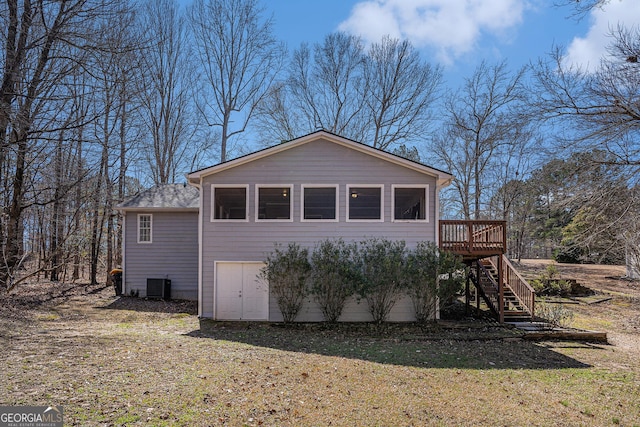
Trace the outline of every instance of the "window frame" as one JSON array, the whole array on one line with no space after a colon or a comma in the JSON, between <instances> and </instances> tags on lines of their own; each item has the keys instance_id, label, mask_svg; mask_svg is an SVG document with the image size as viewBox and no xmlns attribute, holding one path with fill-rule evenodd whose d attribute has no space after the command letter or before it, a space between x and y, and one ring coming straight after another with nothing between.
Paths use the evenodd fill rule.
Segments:
<instances>
[{"instance_id":1,"label":"window frame","mask_svg":"<svg viewBox=\"0 0 640 427\"><path fill-rule=\"evenodd\" d=\"M255 222L293 222L294 206L294 188L293 184L255 184ZM260 218L259 216L260 204L259 206L260 196L260 188L287 188L289 191L289 218Z\"/></svg>"},{"instance_id":2,"label":"window frame","mask_svg":"<svg viewBox=\"0 0 640 427\"><path fill-rule=\"evenodd\" d=\"M210 222L249 222L249 184L211 184L211 203ZM215 188L239 188L245 189L245 219L233 218L226 219L224 218L215 218L215 212L216 208L215 203Z\"/></svg>"},{"instance_id":3,"label":"window frame","mask_svg":"<svg viewBox=\"0 0 640 427\"><path fill-rule=\"evenodd\" d=\"M398 223L429 223L429 184L392 184L391 201L391 221ZM415 188L423 189L425 194L425 219L395 219L395 193L397 189L412 189Z\"/></svg>"},{"instance_id":4,"label":"window frame","mask_svg":"<svg viewBox=\"0 0 640 427\"><path fill-rule=\"evenodd\" d=\"M153 243L153 214L149 213L142 213L137 215L137 243L142 244L149 244ZM141 232L143 229L141 226L141 220L144 216L149 218L149 228L148 226L149 234L149 240L141 240Z\"/></svg>"},{"instance_id":5,"label":"window frame","mask_svg":"<svg viewBox=\"0 0 640 427\"><path fill-rule=\"evenodd\" d=\"M300 222L339 222L339 184L301 184L300 211ZM309 219L305 218L305 190L308 188L331 188L335 189L335 218L331 219L330 218L324 219Z\"/></svg>"},{"instance_id":6,"label":"window frame","mask_svg":"<svg viewBox=\"0 0 640 427\"><path fill-rule=\"evenodd\" d=\"M345 222L384 222L384 206L385 208L384 199L384 184L346 184L346 211ZM380 189L380 219L354 219L350 218L350 209L351 189L354 188L376 188Z\"/></svg>"}]
</instances>

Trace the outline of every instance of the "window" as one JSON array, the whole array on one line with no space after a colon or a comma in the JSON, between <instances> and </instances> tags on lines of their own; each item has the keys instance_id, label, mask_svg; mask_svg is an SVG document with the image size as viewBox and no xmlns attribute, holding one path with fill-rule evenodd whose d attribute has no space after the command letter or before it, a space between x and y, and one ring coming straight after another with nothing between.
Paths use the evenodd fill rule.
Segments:
<instances>
[{"instance_id":1,"label":"window","mask_svg":"<svg viewBox=\"0 0 640 427\"><path fill-rule=\"evenodd\" d=\"M152 243L152 214L140 214L137 216L138 222L138 243Z\"/></svg>"},{"instance_id":2,"label":"window","mask_svg":"<svg viewBox=\"0 0 640 427\"><path fill-rule=\"evenodd\" d=\"M302 185L302 192L303 203L302 216L302 221L337 221L338 191L338 186L306 185Z\"/></svg>"},{"instance_id":3,"label":"window","mask_svg":"<svg viewBox=\"0 0 640 427\"><path fill-rule=\"evenodd\" d=\"M347 186L347 220L384 221L383 214L383 186Z\"/></svg>"},{"instance_id":4,"label":"window","mask_svg":"<svg viewBox=\"0 0 640 427\"><path fill-rule=\"evenodd\" d=\"M257 220L277 220L292 221L292 205L291 201L293 194L293 186L273 185L275 186L256 186L256 192Z\"/></svg>"},{"instance_id":5,"label":"window","mask_svg":"<svg viewBox=\"0 0 640 427\"><path fill-rule=\"evenodd\" d=\"M226 185L220 185L218 186L212 186L212 210L211 221L247 221L248 203L248 186Z\"/></svg>"},{"instance_id":6,"label":"window","mask_svg":"<svg viewBox=\"0 0 640 427\"><path fill-rule=\"evenodd\" d=\"M427 214L427 202L428 186L412 186L393 186L393 221L428 221Z\"/></svg>"}]
</instances>

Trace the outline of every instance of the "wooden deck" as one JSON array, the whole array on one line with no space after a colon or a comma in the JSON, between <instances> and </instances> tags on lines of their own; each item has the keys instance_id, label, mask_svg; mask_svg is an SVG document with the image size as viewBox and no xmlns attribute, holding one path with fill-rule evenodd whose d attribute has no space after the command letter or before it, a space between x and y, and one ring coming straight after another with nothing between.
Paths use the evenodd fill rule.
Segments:
<instances>
[{"instance_id":1,"label":"wooden deck","mask_svg":"<svg viewBox=\"0 0 640 427\"><path fill-rule=\"evenodd\" d=\"M504 254L506 251L506 221L462 220L441 220L439 224L439 234L440 248L461 255L466 260L475 260L486 257Z\"/></svg>"},{"instance_id":2,"label":"wooden deck","mask_svg":"<svg viewBox=\"0 0 640 427\"><path fill-rule=\"evenodd\" d=\"M471 267L467 282L466 295L467 307L469 303L469 285L471 281L477 288L476 303L479 308L479 300L478 295L482 297L501 322L512 319L533 319L535 308L535 291L517 271L506 256L506 221L460 220L441 220L439 224L439 245L442 250L449 251L461 256L466 264Z\"/></svg>"}]
</instances>

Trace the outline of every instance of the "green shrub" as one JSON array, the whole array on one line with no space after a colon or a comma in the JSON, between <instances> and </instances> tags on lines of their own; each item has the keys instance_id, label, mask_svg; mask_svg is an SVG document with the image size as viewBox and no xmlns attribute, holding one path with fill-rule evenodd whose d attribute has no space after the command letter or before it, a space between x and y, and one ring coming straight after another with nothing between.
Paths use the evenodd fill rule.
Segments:
<instances>
[{"instance_id":1,"label":"green shrub","mask_svg":"<svg viewBox=\"0 0 640 427\"><path fill-rule=\"evenodd\" d=\"M583 255L584 255L582 250L574 246L564 246L555 250L552 255L555 261L561 263L568 263L577 264L582 263Z\"/></svg>"},{"instance_id":2,"label":"green shrub","mask_svg":"<svg viewBox=\"0 0 640 427\"><path fill-rule=\"evenodd\" d=\"M439 249L433 242L420 242L415 249L409 252L407 257L404 282L405 288L413 303L417 323L424 323L435 318L438 300L442 305L451 299L455 294L461 290L465 280L464 265L454 254Z\"/></svg>"},{"instance_id":3,"label":"green shrub","mask_svg":"<svg viewBox=\"0 0 640 427\"><path fill-rule=\"evenodd\" d=\"M451 302L457 294L463 291L468 272L465 265L460 257L451 252L440 251L440 266L438 276L438 295L440 303L440 307Z\"/></svg>"},{"instance_id":4,"label":"green shrub","mask_svg":"<svg viewBox=\"0 0 640 427\"><path fill-rule=\"evenodd\" d=\"M406 290L412 301L414 308L417 323L424 323L434 318L436 312L439 264L439 252L437 247L431 242L428 243L420 242L416 249L408 254L405 281Z\"/></svg>"},{"instance_id":5,"label":"green shrub","mask_svg":"<svg viewBox=\"0 0 640 427\"><path fill-rule=\"evenodd\" d=\"M386 320L391 310L401 295L404 285L403 281L405 264L405 242L374 238L361 242L358 260L361 273L361 277L358 283L358 292L367 302L369 310L375 323L380 324Z\"/></svg>"},{"instance_id":6,"label":"green shrub","mask_svg":"<svg viewBox=\"0 0 640 427\"><path fill-rule=\"evenodd\" d=\"M268 282L269 288L276 298L277 302L285 323L289 323L294 321L302 306L304 299L307 294L307 282L310 271L310 265L308 259L308 250L299 246L295 243L289 243L286 249L282 249L278 244L274 249L267 257L265 262L266 266L261 270L260 275L261 279Z\"/></svg>"},{"instance_id":7,"label":"green shrub","mask_svg":"<svg viewBox=\"0 0 640 427\"><path fill-rule=\"evenodd\" d=\"M342 239L332 240L327 239L319 243L311 254L310 291L321 308L325 320L329 322L337 322L344 308L347 298L354 294L358 281L359 274L354 260L357 250L357 244L346 244Z\"/></svg>"},{"instance_id":8,"label":"green shrub","mask_svg":"<svg viewBox=\"0 0 640 427\"><path fill-rule=\"evenodd\" d=\"M546 296L565 296L570 294L572 289L571 283L569 281L560 279L557 267L553 264L549 264L543 273L530 282L537 295Z\"/></svg>"}]
</instances>

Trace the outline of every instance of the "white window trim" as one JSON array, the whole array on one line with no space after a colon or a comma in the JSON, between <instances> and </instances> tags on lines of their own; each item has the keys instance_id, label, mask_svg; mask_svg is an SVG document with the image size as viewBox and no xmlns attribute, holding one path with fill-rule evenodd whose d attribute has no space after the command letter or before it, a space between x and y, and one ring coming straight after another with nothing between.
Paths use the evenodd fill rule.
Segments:
<instances>
[{"instance_id":1,"label":"white window trim","mask_svg":"<svg viewBox=\"0 0 640 427\"><path fill-rule=\"evenodd\" d=\"M384 222L384 184L346 184L346 222ZM355 187L360 188L380 188L380 219L350 219L350 214L349 210L350 206L350 200L351 194L350 190Z\"/></svg>"},{"instance_id":2,"label":"white window trim","mask_svg":"<svg viewBox=\"0 0 640 427\"><path fill-rule=\"evenodd\" d=\"M391 204L391 221L398 223L429 223L429 184L395 184L392 185ZM424 189L425 193L425 219L414 220L400 219L395 219L395 190L398 188L420 188Z\"/></svg>"},{"instance_id":3,"label":"white window trim","mask_svg":"<svg viewBox=\"0 0 640 427\"><path fill-rule=\"evenodd\" d=\"M249 184L211 184L211 200L210 205L211 209L210 218L210 222L222 222L226 223L231 222L249 222ZM215 188L245 188L245 219L215 219Z\"/></svg>"},{"instance_id":4,"label":"white window trim","mask_svg":"<svg viewBox=\"0 0 640 427\"><path fill-rule=\"evenodd\" d=\"M300 222L339 222L339 184L301 184L300 211ZM304 194L306 188L335 188L335 219L304 219L305 204L304 206L305 200Z\"/></svg>"},{"instance_id":5,"label":"white window trim","mask_svg":"<svg viewBox=\"0 0 640 427\"><path fill-rule=\"evenodd\" d=\"M142 244L149 244L153 243L153 214L138 214L137 217L137 243ZM142 216L149 217L149 240L147 241L142 241L140 238L141 233L139 232L141 231L140 224L140 220Z\"/></svg>"},{"instance_id":6,"label":"white window trim","mask_svg":"<svg viewBox=\"0 0 640 427\"><path fill-rule=\"evenodd\" d=\"M294 197L293 184L255 184L255 222L293 222L294 204ZM289 188L289 198L290 210L288 219L259 219L259 190L262 188Z\"/></svg>"}]
</instances>

